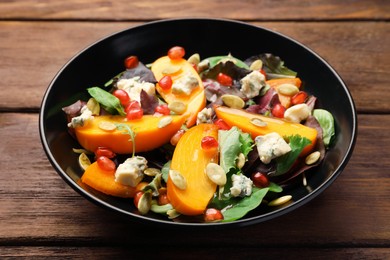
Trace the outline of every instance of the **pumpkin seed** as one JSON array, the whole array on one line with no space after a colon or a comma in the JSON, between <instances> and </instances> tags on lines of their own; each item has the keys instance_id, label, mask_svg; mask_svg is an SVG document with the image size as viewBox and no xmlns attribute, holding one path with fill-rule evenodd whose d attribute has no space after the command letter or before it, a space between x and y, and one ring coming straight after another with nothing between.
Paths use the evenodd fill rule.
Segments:
<instances>
[{"instance_id":1,"label":"pumpkin seed","mask_svg":"<svg viewBox=\"0 0 390 260\"><path fill-rule=\"evenodd\" d=\"M267 125L268 124L264 121L258 118L254 118L250 119L250 121L253 125L261 127L266 127Z\"/></svg>"},{"instance_id":2,"label":"pumpkin seed","mask_svg":"<svg viewBox=\"0 0 390 260\"><path fill-rule=\"evenodd\" d=\"M281 84L279 87L278 85L277 92L280 94L288 96L292 96L299 92L299 88L292 84L286 83L285 84Z\"/></svg>"},{"instance_id":3,"label":"pumpkin seed","mask_svg":"<svg viewBox=\"0 0 390 260\"><path fill-rule=\"evenodd\" d=\"M94 98L90 98L87 103L87 107L92 113L92 115L99 115L100 113L100 105Z\"/></svg>"},{"instance_id":4,"label":"pumpkin seed","mask_svg":"<svg viewBox=\"0 0 390 260\"><path fill-rule=\"evenodd\" d=\"M167 211L167 214L169 219L173 219L180 216L181 214L177 211L175 209L171 209Z\"/></svg>"},{"instance_id":5,"label":"pumpkin seed","mask_svg":"<svg viewBox=\"0 0 390 260\"><path fill-rule=\"evenodd\" d=\"M236 108L240 109L244 107L245 105L245 101L239 97L235 95L225 94L226 95L222 95L222 100L225 105L231 108Z\"/></svg>"},{"instance_id":6,"label":"pumpkin seed","mask_svg":"<svg viewBox=\"0 0 390 260\"><path fill-rule=\"evenodd\" d=\"M225 171L223 169L221 166L215 163L208 163L206 167L206 173L209 179L214 183L220 186L221 186L225 185L227 180Z\"/></svg>"},{"instance_id":7,"label":"pumpkin seed","mask_svg":"<svg viewBox=\"0 0 390 260\"><path fill-rule=\"evenodd\" d=\"M87 155L85 153L81 153L79 156L78 161L81 168L85 171L91 164L91 162Z\"/></svg>"},{"instance_id":8,"label":"pumpkin seed","mask_svg":"<svg viewBox=\"0 0 390 260\"><path fill-rule=\"evenodd\" d=\"M200 55L197 53L194 54L189 57L187 61L192 64L198 65L200 61Z\"/></svg>"},{"instance_id":9,"label":"pumpkin seed","mask_svg":"<svg viewBox=\"0 0 390 260\"><path fill-rule=\"evenodd\" d=\"M187 107L187 105L182 102L179 101L175 101L173 102L169 104L168 103L168 108L173 112L180 115L184 113L186 111Z\"/></svg>"},{"instance_id":10,"label":"pumpkin seed","mask_svg":"<svg viewBox=\"0 0 390 260\"><path fill-rule=\"evenodd\" d=\"M152 198L152 194L149 192L145 192L141 197L139 200L137 207L139 212L143 215L147 214L149 211L151 207Z\"/></svg>"},{"instance_id":11,"label":"pumpkin seed","mask_svg":"<svg viewBox=\"0 0 390 260\"><path fill-rule=\"evenodd\" d=\"M153 177L162 172L160 170L156 168L150 168L152 167L148 168L144 170L144 174L148 176Z\"/></svg>"},{"instance_id":12,"label":"pumpkin seed","mask_svg":"<svg viewBox=\"0 0 390 260\"><path fill-rule=\"evenodd\" d=\"M284 204L292 199L292 196L290 195L287 195L280 197L268 203L268 206L279 206L283 204Z\"/></svg>"},{"instance_id":13,"label":"pumpkin seed","mask_svg":"<svg viewBox=\"0 0 390 260\"><path fill-rule=\"evenodd\" d=\"M103 121L99 123L98 127L103 130L106 131L114 131L116 129L116 125L113 123L107 121Z\"/></svg>"},{"instance_id":14,"label":"pumpkin seed","mask_svg":"<svg viewBox=\"0 0 390 260\"><path fill-rule=\"evenodd\" d=\"M162 70L162 74L167 75L172 75L177 73L180 72L182 67L179 65L171 65L167 67Z\"/></svg>"},{"instance_id":15,"label":"pumpkin seed","mask_svg":"<svg viewBox=\"0 0 390 260\"><path fill-rule=\"evenodd\" d=\"M250 70L261 70L263 66L263 64L262 60L258 59L258 60L253 61L251 65L250 66Z\"/></svg>"},{"instance_id":16,"label":"pumpkin seed","mask_svg":"<svg viewBox=\"0 0 390 260\"><path fill-rule=\"evenodd\" d=\"M169 170L169 176L171 180L176 187L181 190L185 190L187 186L187 184L186 180L182 174L179 171L175 170Z\"/></svg>"},{"instance_id":17,"label":"pumpkin seed","mask_svg":"<svg viewBox=\"0 0 390 260\"><path fill-rule=\"evenodd\" d=\"M88 154L93 154L93 153L85 149L79 148L72 148L73 152L79 154L83 153Z\"/></svg>"},{"instance_id":18,"label":"pumpkin seed","mask_svg":"<svg viewBox=\"0 0 390 260\"><path fill-rule=\"evenodd\" d=\"M244 154L242 153L241 152L238 156L236 165L238 169L240 169L245 165L246 159Z\"/></svg>"},{"instance_id":19,"label":"pumpkin seed","mask_svg":"<svg viewBox=\"0 0 390 260\"><path fill-rule=\"evenodd\" d=\"M158 123L158 128L163 128L170 124L173 120L174 119L170 116L166 116L168 117L163 117Z\"/></svg>"},{"instance_id":20,"label":"pumpkin seed","mask_svg":"<svg viewBox=\"0 0 390 260\"><path fill-rule=\"evenodd\" d=\"M321 155L319 151L315 151L310 154L305 158L305 162L307 165L311 165L315 163L319 160L320 156Z\"/></svg>"}]
</instances>

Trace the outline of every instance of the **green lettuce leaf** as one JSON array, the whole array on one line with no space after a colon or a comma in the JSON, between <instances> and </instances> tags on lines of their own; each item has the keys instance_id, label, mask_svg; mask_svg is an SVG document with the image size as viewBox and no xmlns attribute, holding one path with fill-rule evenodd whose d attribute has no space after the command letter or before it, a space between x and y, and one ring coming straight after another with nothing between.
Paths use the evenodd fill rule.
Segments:
<instances>
[{"instance_id":1,"label":"green lettuce leaf","mask_svg":"<svg viewBox=\"0 0 390 260\"><path fill-rule=\"evenodd\" d=\"M325 146L329 148L332 138L335 134L335 130L334 119L331 113L326 110L322 109L314 109L313 112L313 116L316 118L320 125L323 131L323 141Z\"/></svg>"},{"instance_id":2,"label":"green lettuce leaf","mask_svg":"<svg viewBox=\"0 0 390 260\"><path fill-rule=\"evenodd\" d=\"M253 56L244 61L246 64L250 64L254 61L260 59L263 63L263 69L266 73L267 77L267 79L278 78L294 78L297 76L297 72L294 71L288 68L284 65L284 61L280 59L280 57L274 55L269 53L266 53L254 56Z\"/></svg>"},{"instance_id":3,"label":"green lettuce leaf","mask_svg":"<svg viewBox=\"0 0 390 260\"><path fill-rule=\"evenodd\" d=\"M246 157L253 147L253 141L249 134L243 132L236 127L232 127L229 131L220 130L218 133L218 138L220 153L220 164L226 173L230 172L231 168L236 168L236 161L240 153L243 153Z\"/></svg>"}]
</instances>

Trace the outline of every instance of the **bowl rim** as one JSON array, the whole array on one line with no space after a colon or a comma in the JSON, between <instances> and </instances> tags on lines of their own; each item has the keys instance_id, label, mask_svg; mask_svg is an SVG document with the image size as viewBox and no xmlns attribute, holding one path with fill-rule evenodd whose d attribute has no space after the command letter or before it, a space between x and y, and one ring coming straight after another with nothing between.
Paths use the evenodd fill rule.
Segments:
<instances>
[{"instance_id":1,"label":"bowl rim","mask_svg":"<svg viewBox=\"0 0 390 260\"><path fill-rule=\"evenodd\" d=\"M42 145L49 161L56 171L68 185L85 198L95 204L107 210L117 213L121 216L129 220L133 220L145 224L157 224L158 226L173 227L205 228L230 227L241 227L261 223L284 215L308 203L320 194L334 182L344 169L352 155L356 141L358 124L355 104L351 94L347 86L341 77L327 61L311 49L305 45L287 35L280 33L264 27L237 20L220 18L180 18L162 19L148 22L126 28L103 37L93 42L74 54L61 68L52 79L47 88L43 96L39 112L39 133ZM188 222L175 222L167 218L167 220L156 219L127 211L117 207L101 199L86 191L71 178L61 167L56 160L50 149L45 130L45 115L48 110L45 105L48 101L49 95L54 85L58 78L67 67L83 53L90 48L102 42L110 39L132 30L137 30L163 23L192 22L214 22L229 23L265 31L287 40L293 42L314 56L324 64L332 73L340 83L347 97L352 113L352 127L351 140L348 145L346 152L340 161L338 166L326 180L306 195L287 206L256 216L241 219L231 222L196 223Z\"/></svg>"}]
</instances>

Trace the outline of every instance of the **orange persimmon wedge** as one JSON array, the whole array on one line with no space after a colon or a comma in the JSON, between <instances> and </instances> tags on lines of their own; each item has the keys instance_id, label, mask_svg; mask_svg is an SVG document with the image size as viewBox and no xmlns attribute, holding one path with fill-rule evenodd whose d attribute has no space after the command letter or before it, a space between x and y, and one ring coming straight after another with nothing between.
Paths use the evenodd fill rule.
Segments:
<instances>
[{"instance_id":1,"label":"orange persimmon wedge","mask_svg":"<svg viewBox=\"0 0 390 260\"><path fill-rule=\"evenodd\" d=\"M78 141L83 148L93 152L99 147L105 147L118 154L128 154L133 152L133 145L129 134L126 134L124 131L117 128L111 131L102 129L101 126L102 122L107 122L113 124L127 124L135 134L135 152L143 152L152 150L161 146L166 143L168 143L170 139L182 126L185 120L185 116L171 115L173 121L160 129L158 126L160 120L169 116L157 117L150 115L144 115L141 119L133 120L128 120L123 116L104 115L102 116L96 116L92 119L84 126L75 128L75 133Z\"/></svg>"},{"instance_id":2,"label":"orange persimmon wedge","mask_svg":"<svg viewBox=\"0 0 390 260\"><path fill-rule=\"evenodd\" d=\"M173 84L179 80L190 75L198 79L199 86L194 89L193 90L190 95L182 94L178 94L172 93L172 89L165 90L160 87L159 84L156 84L156 90L168 104L176 101L184 103L187 107L186 112L183 114L187 117L186 122L186 126L189 127L193 126L196 122L198 112L199 112L205 107L206 103L206 99L204 89L201 78L197 72L190 63L183 59L172 60L167 56L163 56L155 61L152 65L151 69L157 81L159 81L163 76L169 75L172 79Z\"/></svg>"},{"instance_id":3,"label":"orange persimmon wedge","mask_svg":"<svg viewBox=\"0 0 390 260\"><path fill-rule=\"evenodd\" d=\"M253 139L260 135L264 135L272 132L276 132L283 137L294 135L299 135L305 137L311 141L311 144L305 147L300 156L303 156L307 154L312 150L316 143L317 135L317 130L313 128L297 123L293 123L282 119L274 118L269 117L257 114L247 112L241 109L236 109L223 106L218 106L220 107L215 107L215 111L218 118L223 120L225 122L230 126L236 126L241 129L245 132L250 134ZM267 124L264 126L257 126L250 121L255 119L259 119Z\"/></svg>"},{"instance_id":4,"label":"orange persimmon wedge","mask_svg":"<svg viewBox=\"0 0 390 260\"><path fill-rule=\"evenodd\" d=\"M176 187L169 176L167 186L167 195L173 207L179 212L186 215L199 215L203 213L216 190L217 185L208 178L205 171L207 164L211 162L218 163L218 150L211 151L203 150L201 146L201 141L204 136L213 136L217 141L218 135L218 126L211 124L200 124L191 128L182 136L177 145L174 152L171 164L171 169L180 172L182 176L186 179L187 185L186 189L182 190Z\"/></svg>"},{"instance_id":5,"label":"orange persimmon wedge","mask_svg":"<svg viewBox=\"0 0 390 260\"><path fill-rule=\"evenodd\" d=\"M104 170L98 166L96 161L89 166L84 173L81 178L81 182L96 190L111 196L121 197L126 198L130 198L134 197L135 193L137 192L137 188L126 185L123 185L115 181L115 170L109 171Z\"/></svg>"},{"instance_id":6,"label":"orange persimmon wedge","mask_svg":"<svg viewBox=\"0 0 390 260\"><path fill-rule=\"evenodd\" d=\"M278 86L280 86L282 84L290 84L294 85L299 88L300 88L302 83L300 79L301 78L280 78L276 79L272 79L265 82L271 87L275 89L275 91L277 90ZM289 96L278 93L279 100L282 105L286 108L289 108L291 105L291 97Z\"/></svg>"}]
</instances>

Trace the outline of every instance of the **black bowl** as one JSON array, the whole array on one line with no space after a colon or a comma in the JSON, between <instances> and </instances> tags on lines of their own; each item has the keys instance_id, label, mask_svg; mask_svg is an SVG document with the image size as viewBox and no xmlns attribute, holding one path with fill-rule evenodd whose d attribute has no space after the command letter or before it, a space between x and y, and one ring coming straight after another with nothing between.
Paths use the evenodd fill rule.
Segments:
<instances>
[{"instance_id":1,"label":"black bowl","mask_svg":"<svg viewBox=\"0 0 390 260\"><path fill-rule=\"evenodd\" d=\"M105 38L86 48L70 60L57 74L47 89L42 102L39 125L41 140L45 151L52 165L63 179L74 189L86 198L100 206L121 214L133 220L169 226L242 226L262 222L282 215L303 205L325 190L337 177L345 167L352 153L356 137L357 121L353 100L345 84L332 67L314 52L291 38L266 29L235 21L216 19L176 19L153 22L128 29ZM68 105L70 100L76 100L80 91L92 86L100 86L123 69L123 59L130 55L137 55L144 64L152 62L158 57L166 55L168 49L175 45L183 46L188 54L198 53L203 57L231 54L239 59L262 53L272 53L281 57L289 68L298 72L299 77L305 82L305 90L318 97L321 107L331 112L335 118L336 130L336 139L332 148L328 151L322 164L316 169L316 173L308 176L309 189L301 184L293 185L287 192L293 196L293 202L283 207L267 211L255 210L240 220L229 223L204 223L174 222L163 216L150 214L145 216L139 214L131 201L111 197L87 188L78 183L82 173L78 164L77 156L72 150L78 144L67 132L66 121L61 107Z\"/></svg>"}]
</instances>

